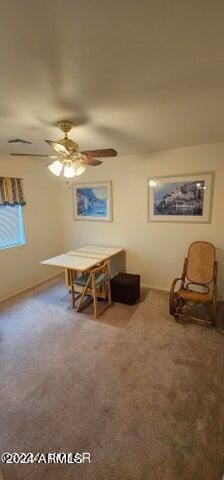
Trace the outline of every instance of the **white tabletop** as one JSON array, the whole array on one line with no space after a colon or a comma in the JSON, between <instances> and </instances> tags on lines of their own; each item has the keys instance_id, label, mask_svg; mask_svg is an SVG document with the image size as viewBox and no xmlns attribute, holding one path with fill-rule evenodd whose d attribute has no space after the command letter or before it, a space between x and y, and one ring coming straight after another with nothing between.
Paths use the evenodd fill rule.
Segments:
<instances>
[{"instance_id":1,"label":"white tabletop","mask_svg":"<svg viewBox=\"0 0 224 480\"><path fill-rule=\"evenodd\" d=\"M84 271L98 264L102 259L91 257L92 258L79 256L64 254L45 260L41 262L42 264L60 267L67 269Z\"/></svg>"},{"instance_id":2,"label":"white tabletop","mask_svg":"<svg viewBox=\"0 0 224 480\"><path fill-rule=\"evenodd\" d=\"M123 250L122 249L110 247L90 246L85 247L72 251L68 252L58 256L42 261L41 264L60 267L67 269L84 271L95 266L104 260L106 260L119 253Z\"/></svg>"},{"instance_id":3,"label":"white tabletop","mask_svg":"<svg viewBox=\"0 0 224 480\"><path fill-rule=\"evenodd\" d=\"M76 249L76 251L84 252L88 253L103 254L108 256L109 257L110 257L119 253L123 251L123 249L121 248L110 247L104 246L99 246L90 245Z\"/></svg>"},{"instance_id":4,"label":"white tabletop","mask_svg":"<svg viewBox=\"0 0 224 480\"><path fill-rule=\"evenodd\" d=\"M73 250L75 251L66 252L66 255L77 256L82 257L93 258L104 259L108 257L104 254L94 253L83 252L85 251Z\"/></svg>"}]
</instances>

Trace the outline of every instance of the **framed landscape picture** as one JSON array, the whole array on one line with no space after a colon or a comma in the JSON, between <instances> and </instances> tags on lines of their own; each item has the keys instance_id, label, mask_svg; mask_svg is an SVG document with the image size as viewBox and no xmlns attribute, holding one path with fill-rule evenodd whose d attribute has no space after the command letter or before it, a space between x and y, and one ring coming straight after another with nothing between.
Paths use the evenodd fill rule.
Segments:
<instances>
[{"instance_id":1,"label":"framed landscape picture","mask_svg":"<svg viewBox=\"0 0 224 480\"><path fill-rule=\"evenodd\" d=\"M148 182L149 196L149 221L154 222L166 222L211 223L213 193L214 177L214 172L204 172L206 173L191 174L176 176L168 176L153 178L149 178Z\"/></svg>"},{"instance_id":2,"label":"framed landscape picture","mask_svg":"<svg viewBox=\"0 0 224 480\"><path fill-rule=\"evenodd\" d=\"M74 213L74 219L77 220L102 221L112 221L112 186L110 181L105 182L87 183L74 184L73 187Z\"/></svg>"}]
</instances>

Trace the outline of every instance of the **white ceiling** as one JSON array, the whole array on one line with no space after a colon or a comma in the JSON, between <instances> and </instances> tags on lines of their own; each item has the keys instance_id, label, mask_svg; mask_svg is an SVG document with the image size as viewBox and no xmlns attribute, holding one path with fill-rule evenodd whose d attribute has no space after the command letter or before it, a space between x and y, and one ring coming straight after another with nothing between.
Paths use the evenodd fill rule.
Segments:
<instances>
[{"instance_id":1,"label":"white ceiling","mask_svg":"<svg viewBox=\"0 0 224 480\"><path fill-rule=\"evenodd\" d=\"M224 141L224 2L215 0L39 0L35 2L30 0L8 0L1 5L0 26L0 62L1 66L0 83L0 150L9 151L50 153L50 148L41 140L47 138L58 140L61 136L54 125L58 120L71 119L78 125L72 133L72 138L77 141L82 149L113 147L121 154L152 151L189 145ZM33 141L34 145L10 145L7 140L18 137Z\"/></svg>"}]
</instances>

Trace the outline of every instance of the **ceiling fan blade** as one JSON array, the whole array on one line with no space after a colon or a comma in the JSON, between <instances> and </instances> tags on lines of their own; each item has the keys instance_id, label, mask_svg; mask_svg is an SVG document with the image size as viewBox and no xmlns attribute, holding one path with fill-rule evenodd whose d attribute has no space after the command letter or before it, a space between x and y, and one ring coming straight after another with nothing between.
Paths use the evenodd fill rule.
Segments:
<instances>
[{"instance_id":1,"label":"ceiling fan blade","mask_svg":"<svg viewBox=\"0 0 224 480\"><path fill-rule=\"evenodd\" d=\"M50 140L45 140L45 142L49 144L57 153L62 153L68 155L70 155L70 152L65 148L67 147L63 147L65 146L61 144Z\"/></svg>"},{"instance_id":2,"label":"ceiling fan blade","mask_svg":"<svg viewBox=\"0 0 224 480\"><path fill-rule=\"evenodd\" d=\"M8 140L8 143L18 143L29 144L33 144L33 142L28 141L24 139L18 138L14 138L10 140Z\"/></svg>"},{"instance_id":3,"label":"ceiling fan blade","mask_svg":"<svg viewBox=\"0 0 224 480\"><path fill-rule=\"evenodd\" d=\"M104 157L104 158L108 157L112 157L117 156L117 151L111 148L107 148L109 149L103 149L87 151L83 151L82 153L86 155L90 155L92 157Z\"/></svg>"},{"instance_id":4,"label":"ceiling fan blade","mask_svg":"<svg viewBox=\"0 0 224 480\"><path fill-rule=\"evenodd\" d=\"M26 154L21 153L10 153L11 156L26 156L31 157L29 156L36 157L51 157L48 155L41 154L37 154L25 153Z\"/></svg>"},{"instance_id":5,"label":"ceiling fan blade","mask_svg":"<svg viewBox=\"0 0 224 480\"><path fill-rule=\"evenodd\" d=\"M86 156L86 157L81 159L81 163L85 165L94 166L98 166L102 164L103 162L94 158L89 157L91 156Z\"/></svg>"}]
</instances>

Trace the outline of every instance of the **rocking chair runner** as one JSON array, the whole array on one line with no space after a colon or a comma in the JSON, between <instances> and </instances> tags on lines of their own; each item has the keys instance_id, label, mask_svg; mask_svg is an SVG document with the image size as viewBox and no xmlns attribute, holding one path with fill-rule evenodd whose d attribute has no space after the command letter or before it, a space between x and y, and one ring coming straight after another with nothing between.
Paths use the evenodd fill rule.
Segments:
<instances>
[{"instance_id":1,"label":"rocking chair runner","mask_svg":"<svg viewBox=\"0 0 224 480\"><path fill-rule=\"evenodd\" d=\"M209 304L211 308L211 317L210 321L193 317L191 319L203 325L215 326L215 322L217 310L217 263L215 260L215 248L211 243L202 241L196 241L190 245L187 258L185 258L182 276L173 281L170 292L170 313L176 317L176 319L183 319L187 315L183 312L183 308L187 301L198 302L205 302ZM176 290L176 286L179 281L180 283L179 290Z\"/></svg>"},{"instance_id":2,"label":"rocking chair runner","mask_svg":"<svg viewBox=\"0 0 224 480\"><path fill-rule=\"evenodd\" d=\"M77 308L77 312L79 312L86 307L89 303L93 301L94 309L94 314L95 318L102 314L106 309L112 305L111 297L110 282L110 267L109 262L105 262L104 264L94 269L89 272L87 272L76 278L74 278L71 284L71 291L73 308L75 308L76 301L80 298L79 304ZM107 299L107 303L100 310L98 307L98 298ZM88 299L84 298L88 296Z\"/></svg>"}]
</instances>

